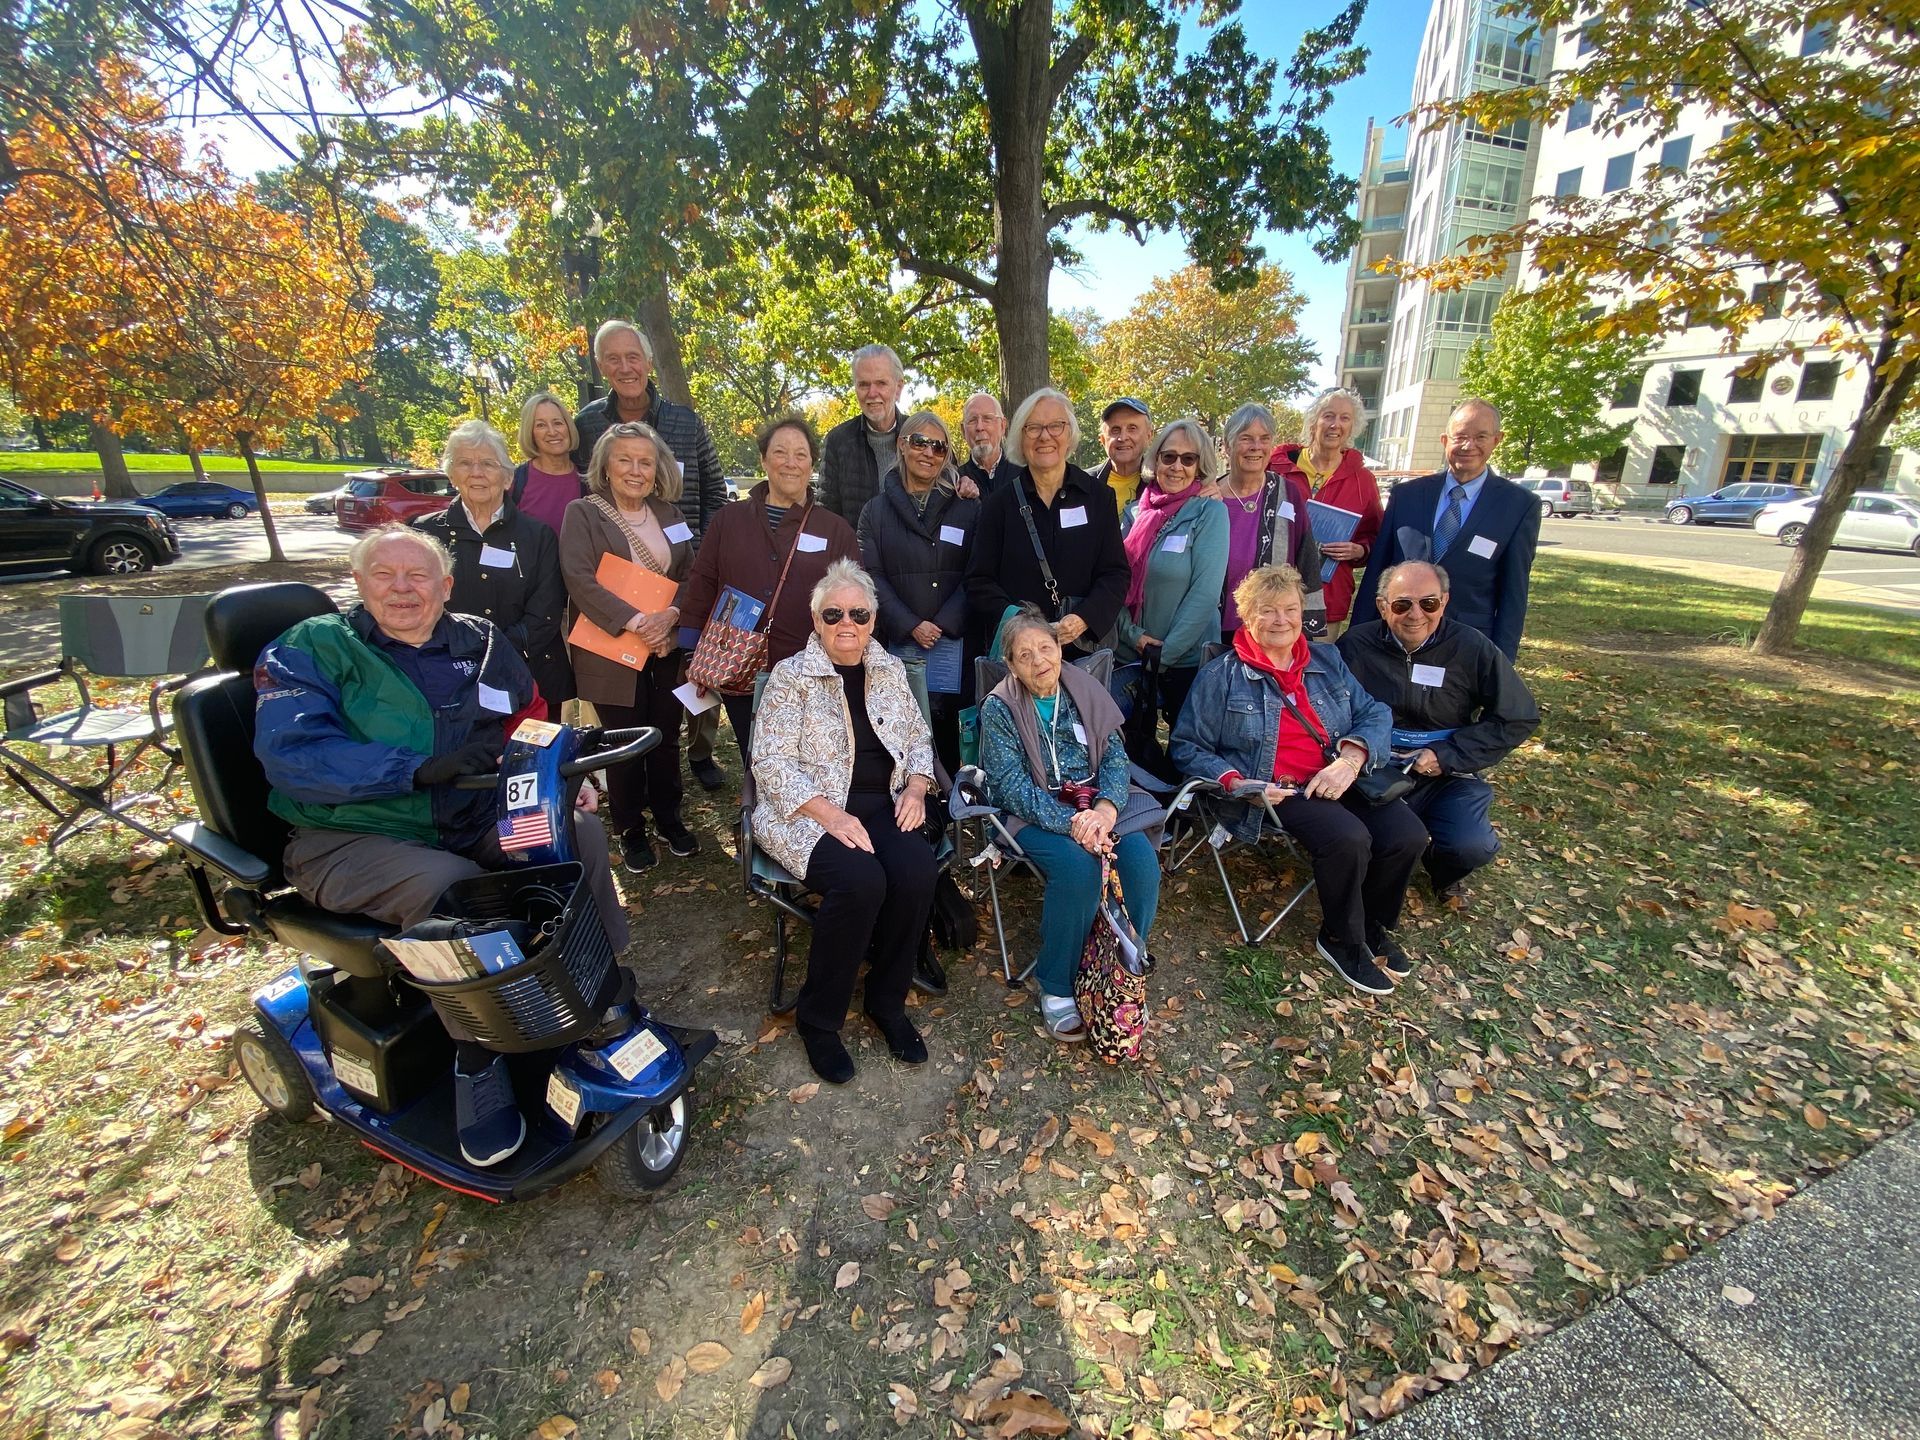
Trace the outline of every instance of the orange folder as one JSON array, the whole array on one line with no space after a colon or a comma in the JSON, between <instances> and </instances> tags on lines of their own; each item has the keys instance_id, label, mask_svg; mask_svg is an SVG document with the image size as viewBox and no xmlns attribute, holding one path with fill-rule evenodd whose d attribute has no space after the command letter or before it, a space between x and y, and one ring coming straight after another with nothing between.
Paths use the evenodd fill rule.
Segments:
<instances>
[{"instance_id":1,"label":"orange folder","mask_svg":"<svg viewBox=\"0 0 1920 1440\"><path fill-rule=\"evenodd\" d=\"M611 551L601 557L595 577L599 584L649 615L673 604L678 588L677 583ZM568 637L568 644L638 670L644 668L653 653L631 630L611 636L583 613L578 615Z\"/></svg>"}]
</instances>

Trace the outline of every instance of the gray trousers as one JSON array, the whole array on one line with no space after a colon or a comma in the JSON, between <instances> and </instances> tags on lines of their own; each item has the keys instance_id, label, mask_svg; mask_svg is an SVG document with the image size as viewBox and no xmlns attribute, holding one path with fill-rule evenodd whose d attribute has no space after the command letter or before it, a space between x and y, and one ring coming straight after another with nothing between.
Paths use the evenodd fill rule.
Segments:
<instances>
[{"instance_id":1,"label":"gray trousers","mask_svg":"<svg viewBox=\"0 0 1920 1440\"><path fill-rule=\"evenodd\" d=\"M712 760L718 731L720 707L714 707L697 716L689 716L686 723L686 733L685 752L689 764Z\"/></svg>"},{"instance_id":2,"label":"gray trousers","mask_svg":"<svg viewBox=\"0 0 1920 1440\"><path fill-rule=\"evenodd\" d=\"M282 856L286 878L305 899L327 911L361 914L406 928L427 918L439 897L453 883L506 867L503 855L491 836L466 855L392 837L298 827L293 832ZM576 847L616 958L625 951L632 937L625 909L611 870L606 832L597 814L574 813Z\"/></svg>"}]
</instances>

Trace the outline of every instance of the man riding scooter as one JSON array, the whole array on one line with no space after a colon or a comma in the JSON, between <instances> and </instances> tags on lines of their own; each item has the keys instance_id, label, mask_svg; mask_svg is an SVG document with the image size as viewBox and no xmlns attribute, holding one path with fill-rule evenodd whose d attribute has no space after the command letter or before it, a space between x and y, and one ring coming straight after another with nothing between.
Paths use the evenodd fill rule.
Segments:
<instances>
[{"instance_id":1,"label":"man riding scooter","mask_svg":"<svg viewBox=\"0 0 1920 1440\"><path fill-rule=\"evenodd\" d=\"M494 792L455 787L459 777L494 773L507 739L524 719L543 720L547 706L514 646L486 618L445 612L452 583L450 555L432 538L397 524L373 531L353 545L349 558L361 603L344 615L320 615L296 624L262 652L256 667L256 753L271 787L269 809L294 826L283 856L284 874L303 898L328 911L363 914L404 928L420 923L450 885L507 866L497 830ZM461 1154L474 1166L496 1165L517 1151L527 1134L504 1059L472 1041L456 1045L456 1114ZM579 856L615 956L625 951L631 933L612 875L594 789L582 786L574 819Z\"/></svg>"}]
</instances>

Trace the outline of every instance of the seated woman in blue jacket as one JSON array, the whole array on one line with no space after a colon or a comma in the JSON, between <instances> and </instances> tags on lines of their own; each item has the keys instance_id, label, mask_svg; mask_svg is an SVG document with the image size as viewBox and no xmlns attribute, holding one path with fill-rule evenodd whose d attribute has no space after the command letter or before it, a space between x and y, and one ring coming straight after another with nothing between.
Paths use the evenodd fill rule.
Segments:
<instances>
[{"instance_id":1,"label":"seated woman in blue jacket","mask_svg":"<svg viewBox=\"0 0 1920 1440\"><path fill-rule=\"evenodd\" d=\"M981 760L993 801L1018 822L1017 841L1046 878L1040 951L1035 970L1045 1025L1057 1040L1078 1043L1086 1034L1074 997L1075 972L1102 896L1102 861L1111 861L1118 874L1128 915L1145 947L1157 905L1159 870L1154 847L1143 833L1112 834L1130 794L1129 760L1121 733L1122 716L1105 687L1084 671L1064 663L1053 625L1029 606L1006 620L1001 636L1010 674L981 704Z\"/></svg>"},{"instance_id":2,"label":"seated woman in blue jacket","mask_svg":"<svg viewBox=\"0 0 1920 1440\"><path fill-rule=\"evenodd\" d=\"M1361 773L1389 759L1392 712L1359 684L1333 644L1310 644L1302 631L1306 594L1299 572L1283 564L1257 569L1242 579L1233 596L1243 622L1232 651L1203 666L1173 733L1171 755L1182 774L1214 780L1240 801L1223 807L1222 821L1239 839L1256 840L1268 805L1282 826L1311 856L1323 916L1315 950L1347 983L1368 994L1388 994L1412 964L1392 937L1414 868L1429 843L1425 828L1402 799L1376 806L1351 788Z\"/></svg>"}]
</instances>

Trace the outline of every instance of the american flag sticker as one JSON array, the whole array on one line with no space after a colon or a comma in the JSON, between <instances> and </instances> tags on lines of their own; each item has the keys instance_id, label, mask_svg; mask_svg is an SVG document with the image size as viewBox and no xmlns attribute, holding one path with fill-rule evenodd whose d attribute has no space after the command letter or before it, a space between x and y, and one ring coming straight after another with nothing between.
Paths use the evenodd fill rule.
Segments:
<instances>
[{"instance_id":1,"label":"american flag sticker","mask_svg":"<svg viewBox=\"0 0 1920 1440\"><path fill-rule=\"evenodd\" d=\"M501 848L505 851L525 850L552 844L552 825L543 809L521 813L499 822L498 831Z\"/></svg>"}]
</instances>

